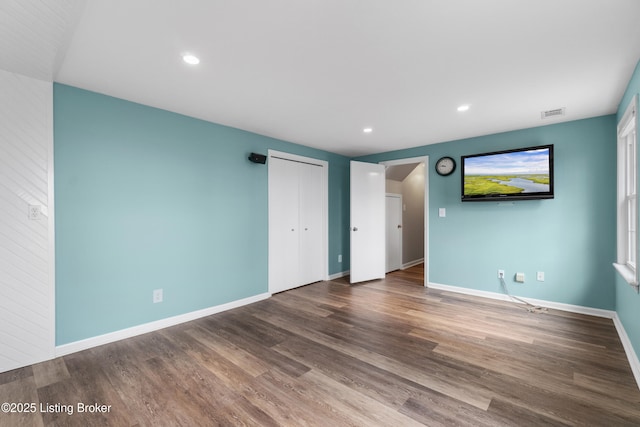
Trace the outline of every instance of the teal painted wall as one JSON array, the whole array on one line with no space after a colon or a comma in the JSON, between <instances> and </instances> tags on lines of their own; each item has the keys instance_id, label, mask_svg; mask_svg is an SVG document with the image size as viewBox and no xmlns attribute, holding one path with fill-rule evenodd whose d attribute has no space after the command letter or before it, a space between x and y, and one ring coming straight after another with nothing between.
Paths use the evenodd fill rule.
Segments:
<instances>
[{"instance_id":1,"label":"teal painted wall","mask_svg":"<svg viewBox=\"0 0 640 427\"><path fill-rule=\"evenodd\" d=\"M616 311L635 350L636 354L640 354L640 295L631 287L627 283L623 278L616 273ZM639 61L631 78L618 109L617 120L621 120L623 115L632 99L634 95L640 95L640 61ZM637 129L640 129L639 123L636 123Z\"/></svg>"},{"instance_id":2,"label":"teal painted wall","mask_svg":"<svg viewBox=\"0 0 640 427\"><path fill-rule=\"evenodd\" d=\"M511 293L519 296L610 310L615 309L614 272L612 265L615 255L616 214L615 210L616 158L615 115L601 117L424 146L359 158L371 162L429 155L429 282L502 293L496 270L506 269L506 281ZM555 198L551 200L517 201L509 203L487 202L461 203L461 184L460 167L452 176L442 177L434 172L434 162L443 155L453 156L459 164L462 155L554 143L555 159ZM516 283L513 278L516 272L525 272L525 284ZM545 271L545 282L536 281L536 271ZM438 218L438 208L446 208L446 218Z\"/></svg>"},{"instance_id":3,"label":"teal painted wall","mask_svg":"<svg viewBox=\"0 0 640 427\"><path fill-rule=\"evenodd\" d=\"M59 345L268 292L268 250L267 167L247 161L249 152L267 153L269 148L329 161L329 274L349 269L348 158L63 85L54 84L54 144L56 239L56 341ZM152 290L164 289L164 303L152 304ZM338 254L343 254L344 263L337 264Z\"/></svg>"}]
</instances>

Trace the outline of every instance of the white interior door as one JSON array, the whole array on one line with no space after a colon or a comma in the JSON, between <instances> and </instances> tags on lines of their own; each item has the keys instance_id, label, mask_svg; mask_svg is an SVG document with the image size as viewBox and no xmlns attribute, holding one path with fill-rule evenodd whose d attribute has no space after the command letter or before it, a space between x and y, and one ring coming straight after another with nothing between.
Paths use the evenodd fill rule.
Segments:
<instances>
[{"instance_id":1,"label":"white interior door","mask_svg":"<svg viewBox=\"0 0 640 427\"><path fill-rule=\"evenodd\" d=\"M386 272L398 270L402 267L402 195L398 194L386 194Z\"/></svg>"},{"instance_id":2,"label":"white interior door","mask_svg":"<svg viewBox=\"0 0 640 427\"><path fill-rule=\"evenodd\" d=\"M385 169L384 165L350 161L350 221L351 225L350 266L350 282L354 283L381 278L385 276L386 251L385 240Z\"/></svg>"}]
</instances>

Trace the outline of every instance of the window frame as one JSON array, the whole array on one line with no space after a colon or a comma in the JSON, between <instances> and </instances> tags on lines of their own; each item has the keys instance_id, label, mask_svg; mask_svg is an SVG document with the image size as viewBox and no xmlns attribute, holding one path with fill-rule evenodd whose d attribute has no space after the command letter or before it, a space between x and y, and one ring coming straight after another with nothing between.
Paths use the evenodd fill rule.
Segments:
<instances>
[{"instance_id":1,"label":"window frame","mask_svg":"<svg viewBox=\"0 0 640 427\"><path fill-rule=\"evenodd\" d=\"M637 118L638 98L636 94L631 101L617 127L617 254L614 266L627 283L639 290L638 247L638 199L637 195L638 181L638 127Z\"/></svg>"}]
</instances>

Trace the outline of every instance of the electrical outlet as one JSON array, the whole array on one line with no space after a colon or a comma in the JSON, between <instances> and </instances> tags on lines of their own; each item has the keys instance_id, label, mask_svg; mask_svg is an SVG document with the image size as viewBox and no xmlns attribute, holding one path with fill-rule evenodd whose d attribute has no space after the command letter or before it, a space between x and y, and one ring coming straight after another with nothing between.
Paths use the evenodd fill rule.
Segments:
<instances>
[{"instance_id":1,"label":"electrical outlet","mask_svg":"<svg viewBox=\"0 0 640 427\"><path fill-rule=\"evenodd\" d=\"M41 216L41 206L39 205L29 205L28 210L28 216L30 220L39 220Z\"/></svg>"},{"instance_id":2,"label":"electrical outlet","mask_svg":"<svg viewBox=\"0 0 640 427\"><path fill-rule=\"evenodd\" d=\"M159 303L163 302L163 289L157 289L153 291L153 303Z\"/></svg>"},{"instance_id":3,"label":"electrical outlet","mask_svg":"<svg viewBox=\"0 0 640 427\"><path fill-rule=\"evenodd\" d=\"M342 254L339 254L338 257L338 262L341 263L342 261Z\"/></svg>"},{"instance_id":4,"label":"electrical outlet","mask_svg":"<svg viewBox=\"0 0 640 427\"><path fill-rule=\"evenodd\" d=\"M543 282L545 279L544 274L545 273L540 271L538 272L537 273L537 281L539 281Z\"/></svg>"},{"instance_id":5,"label":"electrical outlet","mask_svg":"<svg viewBox=\"0 0 640 427\"><path fill-rule=\"evenodd\" d=\"M503 279L505 276L505 271L499 269L498 272L498 278Z\"/></svg>"}]
</instances>

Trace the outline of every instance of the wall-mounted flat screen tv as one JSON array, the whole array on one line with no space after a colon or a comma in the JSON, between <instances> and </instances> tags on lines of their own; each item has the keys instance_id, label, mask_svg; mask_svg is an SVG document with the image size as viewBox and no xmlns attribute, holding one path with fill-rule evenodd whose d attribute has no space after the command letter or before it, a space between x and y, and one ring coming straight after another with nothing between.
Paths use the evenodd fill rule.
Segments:
<instances>
[{"instance_id":1,"label":"wall-mounted flat screen tv","mask_svg":"<svg viewBox=\"0 0 640 427\"><path fill-rule=\"evenodd\" d=\"M550 199L554 197L553 152L553 145L546 145L494 152L462 156L461 160L462 186L462 201L490 201L540 199Z\"/></svg>"}]
</instances>

